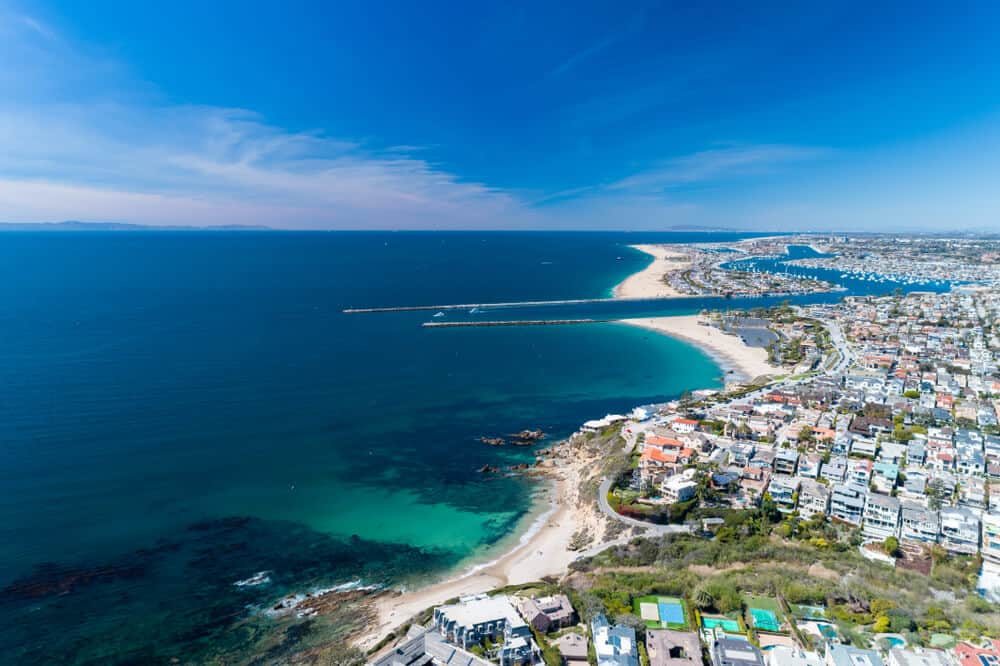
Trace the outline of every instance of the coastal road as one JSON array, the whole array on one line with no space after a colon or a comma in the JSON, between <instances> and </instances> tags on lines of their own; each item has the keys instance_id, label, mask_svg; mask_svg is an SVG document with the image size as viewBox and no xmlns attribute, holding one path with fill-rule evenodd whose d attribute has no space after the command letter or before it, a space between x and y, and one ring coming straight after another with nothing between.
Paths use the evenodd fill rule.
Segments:
<instances>
[{"instance_id":1,"label":"coastal road","mask_svg":"<svg viewBox=\"0 0 1000 666\"><path fill-rule=\"evenodd\" d=\"M601 511L609 517L630 526L645 530L644 536L661 536L670 534L691 533L691 528L687 525L668 524L664 525L657 525L623 516L614 511L606 499L613 479L608 478L601 482L598 493L598 500Z\"/></svg>"}]
</instances>

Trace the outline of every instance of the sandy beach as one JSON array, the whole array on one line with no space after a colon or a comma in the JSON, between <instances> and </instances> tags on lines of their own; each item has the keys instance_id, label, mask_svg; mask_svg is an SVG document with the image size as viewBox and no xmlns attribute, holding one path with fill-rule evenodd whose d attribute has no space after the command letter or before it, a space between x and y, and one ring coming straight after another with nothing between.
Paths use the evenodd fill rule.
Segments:
<instances>
[{"instance_id":1,"label":"sandy beach","mask_svg":"<svg viewBox=\"0 0 1000 666\"><path fill-rule=\"evenodd\" d=\"M667 334L699 346L716 359L724 369L733 371L739 375L738 379L748 381L760 376L782 374L781 368L768 363L766 349L750 347L741 341L738 336L725 333L716 328L698 324L702 317L698 315L690 315L620 320L624 323Z\"/></svg>"},{"instance_id":2,"label":"sandy beach","mask_svg":"<svg viewBox=\"0 0 1000 666\"><path fill-rule=\"evenodd\" d=\"M562 576L577 554L568 548L575 532L584 528L597 538L604 532L603 519L592 502L581 502L579 495L581 475L593 462L593 458L581 456L564 443L556 447L552 466L542 468L550 470L555 480L554 490L550 492L550 507L517 546L486 565L479 565L448 580L415 590L381 597L375 603L377 621L353 641L361 649L369 649L390 632L409 621L417 613L457 596L486 592L507 585L536 581L545 576Z\"/></svg>"},{"instance_id":3,"label":"sandy beach","mask_svg":"<svg viewBox=\"0 0 1000 666\"><path fill-rule=\"evenodd\" d=\"M666 283L663 278L668 273L682 269L689 264L686 255L680 252L670 250L663 246L643 244L629 246L654 257L653 261L646 269L631 275L613 289L613 295L617 298L658 298L687 297Z\"/></svg>"}]
</instances>

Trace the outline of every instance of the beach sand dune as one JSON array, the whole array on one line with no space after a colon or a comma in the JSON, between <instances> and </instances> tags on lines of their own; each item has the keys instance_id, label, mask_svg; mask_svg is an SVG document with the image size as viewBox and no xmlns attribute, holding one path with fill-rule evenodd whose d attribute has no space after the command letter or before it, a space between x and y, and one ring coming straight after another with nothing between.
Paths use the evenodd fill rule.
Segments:
<instances>
[{"instance_id":1,"label":"beach sand dune","mask_svg":"<svg viewBox=\"0 0 1000 666\"><path fill-rule=\"evenodd\" d=\"M685 254L659 245L642 244L629 246L654 257L653 262L643 270L630 276L614 288L613 295L617 298L660 298L681 297L688 296L679 292L664 281L664 276L672 272L683 269L688 266L689 262Z\"/></svg>"}]
</instances>

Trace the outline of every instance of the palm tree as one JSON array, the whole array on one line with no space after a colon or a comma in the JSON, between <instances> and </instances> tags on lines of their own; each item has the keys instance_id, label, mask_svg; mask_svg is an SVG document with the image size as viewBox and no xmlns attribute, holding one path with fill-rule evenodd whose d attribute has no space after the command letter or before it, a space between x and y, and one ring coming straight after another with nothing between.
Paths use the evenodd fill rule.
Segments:
<instances>
[{"instance_id":1,"label":"palm tree","mask_svg":"<svg viewBox=\"0 0 1000 666\"><path fill-rule=\"evenodd\" d=\"M705 585L699 585L694 592L692 600L696 606L701 610L705 610L714 608L715 600L713 596Z\"/></svg>"}]
</instances>

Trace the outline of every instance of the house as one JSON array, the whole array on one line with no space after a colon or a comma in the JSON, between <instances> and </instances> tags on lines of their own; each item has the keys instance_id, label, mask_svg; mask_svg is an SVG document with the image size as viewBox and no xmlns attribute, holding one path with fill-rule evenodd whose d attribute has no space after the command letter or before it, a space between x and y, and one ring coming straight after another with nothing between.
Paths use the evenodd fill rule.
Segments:
<instances>
[{"instance_id":1,"label":"house","mask_svg":"<svg viewBox=\"0 0 1000 666\"><path fill-rule=\"evenodd\" d=\"M987 490L985 480L978 477L968 477L962 480L959 491L959 504L977 509L982 509L987 507Z\"/></svg>"},{"instance_id":2,"label":"house","mask_svg":"<svg viewBox=\"0 0 1000 666\"><path fill-rule=\"evenodd\" d=\"M823 464L819 475L831 483L836 484L843 483L847 473L847 458L842 456L832 457L828 462Z\"/></svg>"},{"instance_id":3,"label":"house","mask_svg":"<svg viewBox=\"0 0 1000 666\"><path fill-rule=\"evenodd\" d=\"M887 666L953 666L953 663L947 654L941 650L922 648L913 649L896 647L889 650L887 661Z\"/></svg>"},{"instance_id":4,"label":"house","mask_svg":"<svg viewBox=\"0 0 1000 666\"><path fill-rule=\"evenodd\" d=\"M528 625L517 612L508 597L503 595L491 597L484 594L460 598L458 603L440 606L434 609L433 627L446 640L467 650L489 638L492 642L502 638L502 645L497 656L502 664L518 662L533 662L540 653Z\"/></svg>"},{"instance_id":5,"label":"house","mask_svg":"<svg viewBox=\"0 0 1000 666\"><path fill-rule=\"evenodd\" d=\"M800 648L781 645L777 645L770 648L767 652L765 659L767 666L825 666L824 658L819 653L808 651L804 651Z\"/></svg>"},{"instance_id":6,"label":"house","mask_svg":"<svg viewBox=\"0 0 1000 666\"><path fill-rule=\"evenodd\" d=\"M892 492L895 487L899 473L899 469L896 463L878 461L872 465L872 475L871 480L877 492L888 494Z\"/></svg>"},{"instance_id":7,"label":"house","mask_svg":"<svg viewBox=\"0 0 1000 666\"><path fill-rule=\"evenodd\" d=\"M639 666L638 653L635 630L630 627L619 625L611 626L604 614L599 614L591 621L591 635L598 666Z\"/></svg>"},{"instance_id":8,"label":"house","mask_svg":"<svg viewBox=\"0 0 1000 666\"><path fill-rule=\"evenodd\" d=\"M883 662L877 652L873 650L863 649L837 643L828 643L826 644L825 657L825 662L826 666L883 666Z\"/></svg>"},{"instance_id":9,"label":"house","mask_svg":"<svg viewBox=\"0 0 1000 666\"><path fill-rule=\"evenodd\" d=\"M732 638L722 634L717 636L713 643L710 650L712 666L764 666L763 656L759 649L744 639Z\"/></svg>"},{"instance_id":10,"label":"house","mask_svg":"<svg viewBox=\"0 0 1000 666\"><path fill-rule=\"evenodd\" d=\"M895 537L899 535L900 503L896 498L875 493L870 493L867 498L864 511L864 523L862 531L864 536L873 540L883 540L891 536Z\"/></svg>"},{"instance_id":11,"label":"house","mask_svg":"<svg viewBox=\"0 0 1000 666\"><path fill-rule=\"evenodd\" d=\"M879 447L876 439L855 435L851 441L850 456L863 456L867 458L874 459Z\"/></svg>"},{"instance_id":12,"label":"house","mask_svg":"<svg viewBox=\"0 0 1000 666\"><path fill-rule=\"evenodd\" d=\"M905 542L922 543L937 543L940 528L938 512L912 502L902 502L901 508L900 539Z\"/></svg>"},{"instance_id":13,"label":"house","mask_svg":"<svg viewBox=\"0 0 1000 666\"><path fill-rule=\"evenodd\" d=\"M849 484L834 485L830 497L830 517L836 520L857 526L861 525L865 507L865 490Z\"/></svg>"},{"instance_id":14,"label":"house","mask_svg":"<svg viewBox=\"0 0 1000 666\"><path fill-rule=\"evenodd\" d=\"M849 427L849 432L859 435L873 437L880 433L890 433L893 429L893 425L892 421L886 418L875 417L855 416Z\"/></svg>"},{"instance_id":15,"label":"house","mask_svg":"<svg viewBox=\"0 0 1000 666\"><path fill-rule=\"evenodd\" d=\"M958 643L952 650L954 657L960 666L998 666L1000 663L1000 640L991 639L988 647L979 647L966 642Z\"/></svg>"},{"instance_id":16,"label":"house","mask_svg":"<svg viewBox=\"0 0 1000 666\"><path fill-rule=\"evenodd\" d=\"M774 502L782 513L791 513L795 510L798 498L798 491L801 480L796 477L785 475L775 474L770 480L768 487L768 492Z\"/></svg>"},{"instance_id":17,"label":"house","mask_svg":"<svg viewBox=\"0 0 1000 666\"><path fill-rule=\"evenodd\" d=\"M800 457L798 469L798 475L805 478L814 479L818 479L822 465L822 457L817 454L808 454Z\"/></svg>"},{"instance_id":18,"label":"house","mask_svg":"<svg viewBox=\"0 0 1000 666\"><path fill-rule=\"evenodd\" d=\"M974 554L979 550L980 540L980 520L971 510L965 507L943 507L940 512L941 536L941 544L950 552L956 554Z\"/></svg>"},{"instance_id":19,"label":"house","mask_svg":"<svg viewBox=\"0 0 1000 666\"><path fill-rule=\"evenodd\" d=\"M525 621L541 633L547 633L576 623L575 611L566 595L559 594L550 596L535 598L518 598L518 610Z\"/></svg>"},{"instance_id":20,"label":"house","mask_svg":"<svg viewBox=\"0 0 1000 666\"><path fill-rule=\"evenodd\" d=\"M847 466L847 471L845 479L847 483L856 485L863 488L867 488L869 484L873 467L873 461L865 459L858 460L849 460Z\"/></svg>"},{"instance_id":21,"label":"house","mask_svg":"<svg viewBox=\"0 0 1000 666\"><path fill-rule=\"evenodd\" d=\"M492 663L465 650L446 643L442 636L425 628L415 626L410 629L405 640L390 651L369 662L369 666L494 666ZM584 661L586 661L586 645L584 645Z\"/></svg>"},{"instance_id":22,"label":"house","mask_svg":"<svg viewBox=\"0 0 1000 666\"><path fill-rule=\"evenodd\" d=\"M696 633L676 631L661 629L648 629L646 633L646 648L650 666L702 666L700 641Z\"/></svg>"},{"instance_id":23,"label":"house","mask_svg":"<svg viewBox=\"0 0 1000 666\"><path fill-rule=\"evenodd\" d=\"M926 458L926 442L922 439L914 439L908 442L906 456L909 463L921 465L923 464Z\"/></svg>"},{"instance_id":24,"label":"house","mask_svg":"<svg viewBox=\"0 0 1000 666\"><path fill-rule=\"evenodd\" d=\"M698 429L699 423L698 421L692 419L682 418L677 418L671 421L670 426L675 432L685 434L694 432Z\"/></svg>"},{"instance_id":25,"label":"house","mask_svg":"<svg viewBox=\"0 0 1000 666\"><path fill-rule=\"evenodd\" d=\"M694 498L697 490L697 483L684 474L669 477L663 480L660 485L661 492L665 500L670 503L675 503L688 501Z\"/></svg>"},{"instance_id":26,"label":"house","mask_svg":"<svg viewBox=\"0 0 1000 666\"><path fill-rule=\"evenodd\" d=\"M799 457L798 452L790 449L782 449L776 452L772 466L775 474L784 474L791 475L795 474L798 465Z\"/></svg>"},{"instance_id":27,"label":"house","mask_svg":"<svg viewBox=\"0 0 1000 666\"><path fill-rule=\"evenodd\" d=\"M586 637L577 633L569 632L559 637L554 642L562 658L564 664L568 665L575 664L586 664L588 660L588 645Z\"/></svg>"},{"instance_id":28,"label":"house","mask_svg":"<svg viewBox=\"0 0 1000 666\"><path fill-rule=\"evenodd\" d=\"M1000 563L1000 515L993 513L987 513L982 516L982 543L981 550L984 558L996 563Z\"/></svg>"},{"instance_id":29,"label":"house","mask_svg":"<svg viewBox=\"0 0 1000 666\"><path fill-rule=\"evenodd\" d=\"M809 479L803 479L799 488L798 505L798 509L800 514L803 518L808 519L818 514L826 515L829 511L830 497L830 491L826 486L816 481Z\"/></svg>"}]
</instances>

